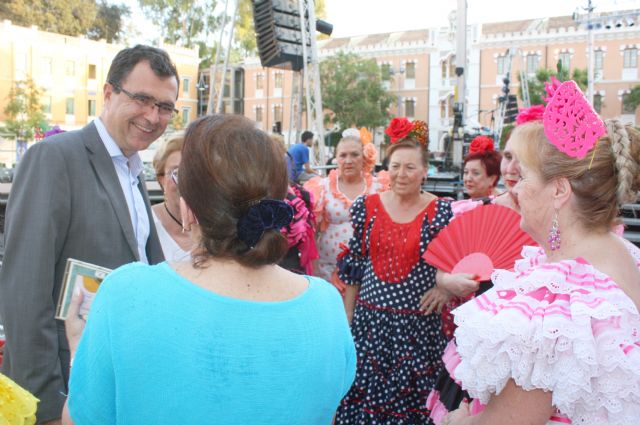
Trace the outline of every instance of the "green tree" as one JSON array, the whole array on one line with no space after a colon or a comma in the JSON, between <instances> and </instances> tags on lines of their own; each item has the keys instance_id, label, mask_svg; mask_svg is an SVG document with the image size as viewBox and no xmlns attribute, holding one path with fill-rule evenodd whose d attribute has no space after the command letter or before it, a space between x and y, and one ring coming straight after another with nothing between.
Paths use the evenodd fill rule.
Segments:
<instances>
[{"instance_id":1,"label":"green tree","mask_svg":"<svg viewBox=\"0 0 640 425\"><path fill-rule=\"evenodd\" d=\"M37 25L41 30L74 36L85 34L94 22L97 11L95 0L1 0L0 5L0 18L11 20L15 25L26 26Z\"/></svg>"},{"instance_id":2,"label":"green tree","mask_svg":"<svg viewBox=\"0 0 640 425\"><path fill-rule=\"evenodd\" d=\"M530 102L533 105L540 104L544 104L544 100L547 96L545 88L545 82L550 82L552 75L562 82L570 79L574 80L583 91L588 87L588 74L586 69L574 69L570 77L568 70L562 68L559 61L555 71L550 69L543 68L537 70L534 76L528 78L528 83ZM518 93L521 99L522 97L522 85L518 89ZM518 75L518 79L520 82L520 75Z\"/></svg>"},{"instance_id":3,"label":"green tree","mask_svg":"<svg viewBox=\"0 0 640 425\"><path fill-rule=\"evenodd\" d=\"M8 97L8 103L4 110L6 116L5 125L5 129L20 139L29 140L33 139L35 128L37 127L44 128L45 119L40 102L41 91L30 77L25 80L16 81L10 90Z\"/></svg>"},{"instance_id":4,"label":"green tree","mask_svg":"<svg viewBox=\"0 0 640 425\"><path fill-rule=\"evenodd\" d=\"M87 32L88 38L95 40L105 39L109 43L121 41L124 34L125 26L124 20L129 17L131 12L129 7L125 5L110 5L104 0L102 0L98 6L96 18L93 24Z\"/></svg>"},{"instance_id":5,"label":"green tree","mask_svg":"<svg viewBox=\"0 0 640 425\"><path fill-rule=\"evenodd\" d=\"M138 0L141 9L150 20L158 25L161 31L164 41L171 44L178 44L185 47L192 48L200 41L205 41L209 32L215 29L217 20L214 14L217 2L216 0Z\"/></svg>"},{"instance_id":6,"label":"green tree","mask_svg":"<svg viewBox=\"0 0 640 425\"><path fill-rule=\"evenodd\" d=\"M640 85L637 85L631 89L630 93L626 96L625 97L627 104L630 108L636 109L640 104Z\"/></svg>"},{"instance_id":7,"label":"green tree","mask_svg":"<svg viewBox=\"0 0 640 425\"><path fill-rule=\"evenodd\" d=\"M371 128L383 125L389 120L388 108L396 98L387 92L383 85L382 71L374 59L364 60L354 54L341 53L323 61L320 65L321 75L323 107L328 109L332 112L329 116L325 116L325 121L331 121L338 124L344 128L351 126L366 127Z\"/></svg>"}]
</instances>

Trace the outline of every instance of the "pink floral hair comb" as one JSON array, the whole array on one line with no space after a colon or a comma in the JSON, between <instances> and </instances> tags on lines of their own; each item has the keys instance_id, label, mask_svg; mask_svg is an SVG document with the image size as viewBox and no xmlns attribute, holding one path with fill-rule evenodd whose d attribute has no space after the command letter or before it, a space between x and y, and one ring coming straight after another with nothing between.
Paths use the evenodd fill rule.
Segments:
<instances>
[{"instance_id":1,"label":"pink floral hair comb","mask_svg":"<svg viewBox=\"0 0 640 425\"><path fill-rule=\"evenodd\" d=\"M547 106L543 115L543 123L545 133L550 142L562 152L574 158L584 158L600 137L606 133L606 128L604 123L589 103L575 82L570 80L562 83L555 91Z\"/></svg>"}]
</instances>

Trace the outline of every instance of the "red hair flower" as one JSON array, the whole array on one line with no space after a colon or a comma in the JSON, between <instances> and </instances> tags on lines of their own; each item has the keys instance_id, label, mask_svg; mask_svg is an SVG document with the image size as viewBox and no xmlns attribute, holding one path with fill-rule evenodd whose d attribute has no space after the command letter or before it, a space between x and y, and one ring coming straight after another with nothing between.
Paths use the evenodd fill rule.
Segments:
<instances>
[{"instance_id":1,"label":"red hair flower","mask_svg":"<svg viewBox=\"0 0 640 425\"><path fill-rule=\"evenodd\" d=\"M385 130L385 134L387 134L390 138L392 143L405 138L410 134L413 129L413 124L407 118L403 117L397 117L392 119L389 125Z\"/></svg>"},{"instance_id":2,"label":"red hair flower","mask_svg":"<svg viewBox=\"0 0 640 425\"><path fill-rule=\"evenodd\" d=\"M476 136L472 141L469 148L469 152L470 154L479 152L483 152L494 151L494 143L493 139L487 136Z\"/></svg>"},{"instance_id":3,"label":"red hair flower","mask_svg":"<svg viewBox=\"0 0 640 425\"><path fill-rule=\"evenodd\" d=\"M545 105L533 105L530 107L521 109L516 117L516 124L519 125L523 124L527 122L536 121L542 121L543 115L545 109Z\"/></svg>"},{"instance_id":4,"label":"red hair flower","mask_svg":"<svg viewBox=\"0 0 640 425\"><path fill-rule=\"evenodd\" d=\"M428 125L423 120L415 120L411 123L406 117L397 117L392 119L389 125L385 130L385 134L389 136L392 144L404 139L411 138L417 141L422 145L426 147L428 143L428 133L429 135Z\"/></svg>"}]
</instances>

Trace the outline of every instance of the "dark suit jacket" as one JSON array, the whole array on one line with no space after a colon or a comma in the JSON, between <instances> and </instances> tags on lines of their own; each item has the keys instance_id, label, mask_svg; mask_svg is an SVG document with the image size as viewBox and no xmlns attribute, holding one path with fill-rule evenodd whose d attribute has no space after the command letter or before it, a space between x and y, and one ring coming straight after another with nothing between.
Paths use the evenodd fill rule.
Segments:
<instances>
[{"instance_id":1,"label":"dark suit jacket","mask_svg":"<svg viewBox=\"0 0 640 425\"><path fill-rule=\"evenodd\" d=\"M69 351L63 323L54 319L55 311L67 259L73 258L113 269L140 259L127 205L112 161L95 127L92 123L80 130L59 134L35 145L28 150L18 167L9 198L5 219L5 252L0 275L0 317L5 329L6 342L3 372L39 398L38 421L60 418L67 390ZM151 230L146 249L149 262L155 264L164 259L152 217L146 189L142 177L139 186L146 204Z\"/></svg>"}]
</instances>

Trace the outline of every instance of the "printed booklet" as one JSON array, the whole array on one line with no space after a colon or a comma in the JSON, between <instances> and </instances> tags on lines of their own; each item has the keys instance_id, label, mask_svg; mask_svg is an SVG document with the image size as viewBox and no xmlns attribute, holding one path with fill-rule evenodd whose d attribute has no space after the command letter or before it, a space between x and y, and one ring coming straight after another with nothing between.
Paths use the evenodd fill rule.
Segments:
<instances>
[{"instance_id":1,"label":"printed booklet","mask_svg":"<svg viewBox=\"0 0 640 425\"><path fill-rule=\"evenodd\" d=\"M78 314L86 320L91 304L100 285L104 279L112 270L89 263L69 258L66 265L63 281L55 317L56 319L65 320L67 315L72 296L76 287L83 292L83 300Z\"/></svg>"}]
</instances>

